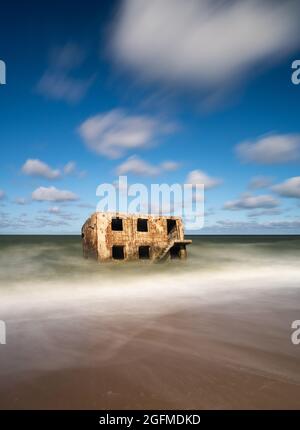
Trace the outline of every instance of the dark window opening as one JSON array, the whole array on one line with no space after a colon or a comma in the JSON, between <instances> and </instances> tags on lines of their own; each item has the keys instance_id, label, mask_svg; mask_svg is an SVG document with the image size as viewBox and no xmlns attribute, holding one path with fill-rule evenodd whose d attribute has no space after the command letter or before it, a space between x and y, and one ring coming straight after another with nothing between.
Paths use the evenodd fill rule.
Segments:
<instances>
[{"instance_id":1,"label":"dark window opening","mask_svg":"<svg viewBox=\"0 0 300 430\"><path fill-rule=\"evenodd\" d=\"M141 219L141 218L137 220L137 231L142 232L148 232L148 220L146 219Z\"/></svg>"},{"instance_id":2,"label":"dark window opening","mask_svg":"<svg viewBox=\"0 0 300 430\"><path fill-rule=\"evenodd\" d=\"M177 245L173 245L175 246L171 247L170 251L170 255L171 259L180 259L181 255L181 248L182 250L181 246Z\"/></svg>"},{"instance_id":3,"label":"dark window opening","mask_svg":"<svg viewBox=\"0 0 300 430\"><path fill-rule=\"evenodd\" d=\"M150 259L150 246L140 246L139 249L139 259Z\"/></svg>"},{"instance_id":4,"label":"dark window opening","mask_svg":"<svg viewBox=\"0 0 300 430\"><path fill-rule=\"evenodd\" d=\"M171 219L167 219L167 233L169 234L173 232L176 228L176 220Z\"/></svg>"},{"instance_id":5,"label":"dark window opening","mask_svg":"<svg viewBox=\"0 0 300 430\"><path fill-rule=\"evenodd\" d=\"M112 258L118 260L123 260L124 258L124 246L118 246L114 245L112 248Z\"/></svg>"},{"instance_id":6,"label":"dark window opening","mask_svg":"<svg viewBox=\"0 0 300 430\"><path fill-rule=\"evenodd\" d=\"M117 231L122 231L123 229L123 220L120 218L113 218L112 221L111 225L112 229L112 230Z\"/></svg>"}]
</instances>

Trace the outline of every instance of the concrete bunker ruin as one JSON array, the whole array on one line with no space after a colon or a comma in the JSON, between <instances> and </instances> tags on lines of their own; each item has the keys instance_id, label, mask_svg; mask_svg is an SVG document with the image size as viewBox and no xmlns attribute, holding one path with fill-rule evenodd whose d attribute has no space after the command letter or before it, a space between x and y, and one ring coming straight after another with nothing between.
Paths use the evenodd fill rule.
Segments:
<instances>
[{"instance_id":1,"label":"concrete bunker ruin","mask_svg":"<svg viewBox=\"0 0 300 430\"><path fill-rule=\"evenodd\" d=\"M182 218L173 216L132 215L117 213L112 213L94 212L82 227L82 234L83 254L85 258L93 258L101 262L116 260L139 260L162 261L170 259L185 259L187 256L186 246L193 241L184 239L184 231Z\"/></svg>"}]
</instances>

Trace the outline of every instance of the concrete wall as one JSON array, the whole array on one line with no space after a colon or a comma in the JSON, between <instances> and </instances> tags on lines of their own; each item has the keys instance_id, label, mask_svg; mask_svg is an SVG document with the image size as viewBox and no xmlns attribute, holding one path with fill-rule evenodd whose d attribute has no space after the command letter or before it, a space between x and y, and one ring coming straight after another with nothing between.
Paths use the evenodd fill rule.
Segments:
<instances>
[{"instance_id":1,"label":"concrete wall","mask_svg":"<svg viewBox=\"0 0 300 430\"><path fill-rule=\"evenodd\" d=\"M82 228L82 236L83 250L83 254L85 258L98 258L98 248L97 221L97 215L95 212L85 223Z\"/></svg>"}]
</instances>

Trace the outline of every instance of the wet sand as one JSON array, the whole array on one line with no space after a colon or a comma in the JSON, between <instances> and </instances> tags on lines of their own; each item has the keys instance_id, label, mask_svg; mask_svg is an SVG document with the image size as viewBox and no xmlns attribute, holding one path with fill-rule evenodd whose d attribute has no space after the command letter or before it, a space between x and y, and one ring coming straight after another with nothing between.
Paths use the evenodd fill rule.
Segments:
<instances>
[{"instance_id":1,"label":"wet sand","mask_svg":"<svg viewBox=\"0 0 300 430\"><path fill-rule=\"evenodd\" d=\"M0 349L1 376L0 395L0 409L7 409L146 409L234 409L300 409L300 347L292 344L290 338L292 320L299 318L300 295L298 290L290 289L251 295L243 302L197 305L197 301L188 311L172 312L162 316L144 318L131 320L130 315L108 316L85 320L82 316L75 321L63 315L38 316L34 321L24 319L20 330L20 321L11 322L9 329L13 335L12 342ZM5 362L15 362L14 368L4 372ZM58 368L51 369L51 363L59 362ZM52 350L47 350L47 338ZM26 360L36 364L32 366Z\"/></svg>"}]
</instances>

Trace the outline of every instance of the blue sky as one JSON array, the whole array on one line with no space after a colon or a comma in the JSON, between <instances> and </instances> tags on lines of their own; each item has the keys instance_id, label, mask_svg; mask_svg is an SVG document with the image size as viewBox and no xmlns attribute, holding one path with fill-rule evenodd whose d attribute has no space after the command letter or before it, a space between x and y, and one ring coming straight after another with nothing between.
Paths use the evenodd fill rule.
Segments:
<instances>
[{"instance_id":1,"label":"blue sky","mask_svg":"<svg viewBox=\"0 0 300 430\"><path fill-rule=\"evenodd\" d=\"M204 233L228 233L271 234L300 233L299 211L300 207L300 85L292 84L292 62L300 57L300 42L298 25L300 14L296 1L231 1L219 2L170 0L140 1L132 0L99 2L89 0L72 6L66 1L26 2L10 2L1 6L0 57L6 64L6 85L0 85L0 141L1 145L0 210L0 233L28 234L78 233L87 216L94 211L97 203L96 187L103 182L113 183L121 172L126 172L129 183L184 183L188 181L204 183L206 212Z\"/></svg>"}]
</instances>

